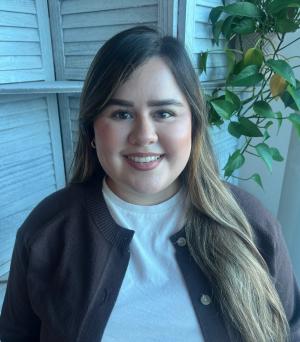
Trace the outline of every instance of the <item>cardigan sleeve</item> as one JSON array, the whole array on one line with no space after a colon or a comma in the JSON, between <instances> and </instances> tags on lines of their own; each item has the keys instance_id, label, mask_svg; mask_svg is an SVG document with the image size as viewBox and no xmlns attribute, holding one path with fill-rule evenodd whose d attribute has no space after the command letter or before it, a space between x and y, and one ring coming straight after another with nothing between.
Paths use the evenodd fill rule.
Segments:
<instances>
[{"instance_id":1,"label":"cardigan sleeve","mask_svg":"<svg viewBox=\"0 0 300 342\"><path fill-rule=\"evenodd\" d=\"M30 299L28 294L27 279L28 253L24 244L21 230L20 228L17 234L12 257L6 293L4 299L0 320L0 338L1 342L21 342L30 341L34 342L40 340L40 320L34 312L31 306Z\"/></svg>"},{"instance_id":2,"label":"cardigan sleeve","mask_svg":"<svg viewBox=\"0 0 300 342\"><path fill-rule=\"evenodd\" d=\"M296 281L288 251L279 222L274 218L268 210L266 210L258 200L247 192L231 184L227 184L232 193L249 221L253 229L258 249L268 265L269 271L283 306L290 326L291 337L290 342L300 342L300 295L299 288Z\"/></svg>"},{"instance_id":3,"label":"cardigan sleeve","mask_svg":"<svg viewBox=\"0 0 300 342\"><path fill-rule=\"evenodd\" d=\"M282 235L281 227L280 227L279 223L276 223L277 227L277 235L275 247L274 260L274 276L275 286L281 299L284 308L289 322L291 335L291 342L300 342L300 294L299 290L292 267L285 241Z\"/></svg>"}]
</instances>

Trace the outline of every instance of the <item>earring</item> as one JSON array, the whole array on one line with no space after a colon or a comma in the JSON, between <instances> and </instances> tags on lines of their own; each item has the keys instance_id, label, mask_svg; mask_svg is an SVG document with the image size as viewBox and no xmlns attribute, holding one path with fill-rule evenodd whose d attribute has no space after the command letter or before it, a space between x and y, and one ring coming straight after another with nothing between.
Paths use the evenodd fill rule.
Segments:
<instances>
[{"instance_id":1,"label":"earring","mask_svg":"<svg viewBox=\"0 0 300 342\"><path fill-rule=\"evenodd\" d=\"M95 141L93 138L91 142L91 146L94 150L96 148Z\"/></svg>"}]
</instances>

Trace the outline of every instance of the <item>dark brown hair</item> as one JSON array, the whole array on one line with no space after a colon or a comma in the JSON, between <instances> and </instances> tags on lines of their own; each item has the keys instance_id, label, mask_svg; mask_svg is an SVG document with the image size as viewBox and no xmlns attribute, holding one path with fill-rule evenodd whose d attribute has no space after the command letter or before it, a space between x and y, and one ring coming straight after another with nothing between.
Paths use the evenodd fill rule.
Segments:
<instances>
[{"instance_id":1,"label":"dark brown hair","mask_svg":"<svg viewBox=\"0 0 300 342\"><path fill-rule=\"evenodd\" d=\"M172 37L162 37L156 30L146 27L135 27L118 34L105 43L95 57L89 70L81 97L79 139L74 161L74 171L72 182L82 183L99 174L105 175L94 151L91 147L91 142L94 136L93 123L97 115L101 115L101 111L119 86L125 82L134 70L154 55L163 58L173 74L190 107L192 116L192 147L189 160L181 176L183 183L187 188L190 205L187 215L185 229L189 249L192 256L210 281L226 322L235 327L244 342L288 341L288 325L283 307L269 275L267 266L255 245L252 229L247 219L228 188L220 179L210 143L205 105L201 94L198 80L188 56L182 44Z\"/></svg>"}]
</instances>

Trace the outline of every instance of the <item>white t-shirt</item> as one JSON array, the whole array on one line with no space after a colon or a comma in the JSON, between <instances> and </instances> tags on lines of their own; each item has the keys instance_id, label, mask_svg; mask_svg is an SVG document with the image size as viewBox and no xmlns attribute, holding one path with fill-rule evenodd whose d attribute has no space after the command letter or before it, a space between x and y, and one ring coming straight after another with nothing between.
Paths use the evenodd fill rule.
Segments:
<instances>
[{"instance_id":1,"label":"white t-shirt","mask_svg":"<svg viewBox=\"0 0 300 342\"><path fill-rule=\"evenodd\" d=\"M104 179L103 184L103 195L109 210L116 223L121 226L135 231L130 247L130 260L120 291L101 340L103 342L119 341L134 342L149 341L162 342L203 341L203 337L182 276L175 259L175 250L169 238L183 227L185 221L186 203L185 191L182 189L170 199L160 204L148 206L135 205L122 200L111 191Z\"/></svg>"}]
</instances>

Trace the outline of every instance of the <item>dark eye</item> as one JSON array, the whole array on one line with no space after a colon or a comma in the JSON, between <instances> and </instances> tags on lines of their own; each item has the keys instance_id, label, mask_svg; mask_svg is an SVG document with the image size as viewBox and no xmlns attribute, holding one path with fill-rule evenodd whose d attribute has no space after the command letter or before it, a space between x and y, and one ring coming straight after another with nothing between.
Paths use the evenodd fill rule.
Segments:
<instances>
[{"instance_id":1,"label":"dark eye","mask_svg":"<svg viewBox=\"0 0 300 342\"><path fill-rule=\"evenodd\" d=\"M174 113L173 113L169 111L159 111L157 112L156 112L154 116L159 119L167 119L174 116Z\"/></svg>"},{"instance_id":2,"label":"dark eye","mask_svg":"<svg viewBox=\"0 0 300 342\"><path fill-rule=\"evenodd\" d=\"M118 120L127 120L132 118L132 114L127 111L117 111L113 113L112 114L112 118Z\"/></svg>"}]
</instances>

